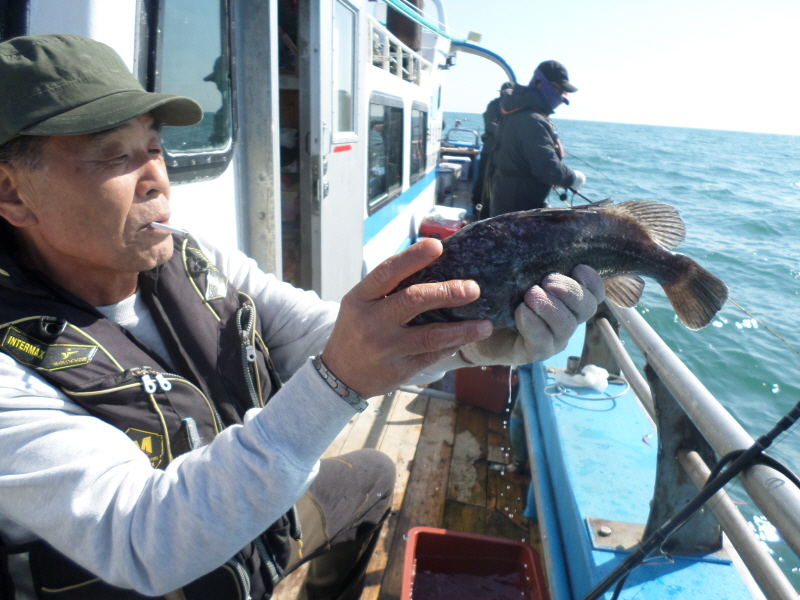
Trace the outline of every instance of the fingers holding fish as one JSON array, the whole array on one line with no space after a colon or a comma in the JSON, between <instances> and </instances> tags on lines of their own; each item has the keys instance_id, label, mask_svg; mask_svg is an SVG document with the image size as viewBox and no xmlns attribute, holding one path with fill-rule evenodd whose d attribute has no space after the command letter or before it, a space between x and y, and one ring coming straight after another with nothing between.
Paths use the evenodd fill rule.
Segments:
<instances>
[{"instance_id":1,"label":"fingers holding fish","mask_svg":"<svg viewBox=\"0 0 800 600\"><path fill-rule=\"evenodd\" d=\"M526 340L539 346L547 347L548 352L547 357L563 349L579 323L578 318L567 305L555 294L539 286L533 286L525 296L525 301L515 310L515 321L521 334ZM548 282L551 287L555 284Z\"/></svg>"},{"instance_id":2,"label":"fingers holding fish","mask_svg":"<svg viewBox=\"0 0 800 600\"><path fill-rule=\"evenodd\" d=\"M354 287L348 295L353 294L361 301L370 301L382 298L391 292L402 280L424 268L441 255L443 249L440 241L435 239L426 239L414 244L405 250L385 260L368 274L365 278Z\"/></svg>"},{"instance_id":3,"label":"fingers holding fish","mask_svg":"<svg viewBox=\"0 0 800 600\"><path fill-rule=\"evenodd\" d=\"M544 278L540 286L535 286L528 291L525 296L525 303L535 312L544 318L552 313L552 318L556 320L572 316L577 324L585 321L596 312L598 303L603 300L604 294L603 281L597 272L583 264L581 269L577 271L583 282L556 272ZM564 307L568 310L570 315L564 313Z\"/></svg>"},{"instance_id":4,"label":"fingers holding fish","mask_svg":"<svg viewBox=\"0 0 800 600\"><path fill-rule=\"evenodd\" d=\"M577 322L568 310L557 310L556 303L549 299L537 305L537 309L530 308L527 301L519 305L514 314L515 323L522 343L517 345L519 349L524 349L524 354L517 357L517 364L525 364L546 359L563 349L577 326ZM537 287L530 291L537 295L544 291ZM536 309L544 315L540 315Z\"/></svg>"},{"instance_id":5,"label":"fingers holding fish","mask_svg":"<svg viewBox=\"0 0 800 600\"><path fill-rule=\"evenodd\" d=\"M419 248L402 253L383 263L358 284L343 298L336 323L323 353L323 359L328 369L349 387L367 398L389 392L418 372L465 344L491 335L492 325L489 321L473 321L432 323L423 327L407 327L405 323L421 312L468 304L480 297L480 289L474 281L448 281L410 286L400 292L386 296L408 272L426 265L436 257L441 247L436 243L416 244Z\"/></svg>"},{"instance_id":6,"label":"fingers holding fish","mask_svg":"<svg viewBox=\"0 0 800 600\"><path fill-rule=\"evenodd\" d=\"M578 282L581 286L585 288L595 297L598 304L604 300L605 296L605 287L603 279L597 271L587 265L579 264L572 271L570 275L572 279Z\"/></svg>"}]
</instances>

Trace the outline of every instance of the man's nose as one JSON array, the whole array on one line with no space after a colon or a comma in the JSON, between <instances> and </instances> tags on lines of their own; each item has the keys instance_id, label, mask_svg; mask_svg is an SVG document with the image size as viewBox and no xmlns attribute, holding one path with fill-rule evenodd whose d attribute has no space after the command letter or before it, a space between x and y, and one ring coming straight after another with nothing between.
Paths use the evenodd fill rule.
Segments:
<instances>
[{"instance_id":1,"label":"man's nose","mask_svg":"<svg viewBox=\"0 0 800 600\"><path fill-rule=\"evenodd\" d=\"M148 154L147 158L143 163L140 169L140 175L137 186L136 192L139 197L148 197L161 194L166 194L169 188L169 182L165 163L161 155L156 156Z\"/></svg>"}]
</instances>

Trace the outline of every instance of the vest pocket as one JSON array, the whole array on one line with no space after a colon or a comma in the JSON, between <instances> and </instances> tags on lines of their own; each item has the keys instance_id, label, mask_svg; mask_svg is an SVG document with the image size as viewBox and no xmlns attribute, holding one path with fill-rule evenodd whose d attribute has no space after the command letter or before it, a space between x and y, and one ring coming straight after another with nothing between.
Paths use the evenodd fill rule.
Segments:
<instances>
[{"instance_id":1,"label":"vest pocket","mask_svg":"<svg viewBox=\"0 0 800 600\"><path fill-rule=\"evenodd\" d=\"M210 598L217 600L251 600L251 584L250 577L245 567L237 556L228 561L221 567L187 585L182 588L186 600L206 600Z\"/></svg>"},{"instance_id":2,"label":"vest pocket","mask_svg":"<svg viewBox=\"0 0 800 600\"><path fill-rule=\"evenodd\" d=\"M134 591L112 586L104 582L88 571L65 557L59 554L47 544L43 543L30 552L30 566L37 597L41 600L140 600L146 597Z\"/></svg>"}]
</instances>

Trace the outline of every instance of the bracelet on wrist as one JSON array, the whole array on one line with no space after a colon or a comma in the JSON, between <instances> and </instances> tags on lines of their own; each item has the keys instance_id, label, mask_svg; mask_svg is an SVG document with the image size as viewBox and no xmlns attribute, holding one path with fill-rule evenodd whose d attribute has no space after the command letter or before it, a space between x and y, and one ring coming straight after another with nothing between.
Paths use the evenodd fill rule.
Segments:
<instances>
[{"instance_id":1,"label":"bracelet on wrist","mask_svg":"<svg viewBox=\"0 0 800 600\"><path fill-rule=\"evenodd\" d=\"M350 388L340 380L330 371L322 360L322 356L318 355L313 358L312 363L323 379L339 396L359 412L363 412L368 406L367 400Z\"/></svg>"}]
</instances>

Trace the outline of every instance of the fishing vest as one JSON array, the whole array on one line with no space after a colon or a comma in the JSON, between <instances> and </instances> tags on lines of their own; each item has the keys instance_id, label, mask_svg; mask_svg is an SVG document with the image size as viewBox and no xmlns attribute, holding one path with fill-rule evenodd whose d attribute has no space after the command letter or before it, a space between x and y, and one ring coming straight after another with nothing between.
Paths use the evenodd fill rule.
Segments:
<instances>
[{"instance_id":1,"label":"fishing vest","mask_svg":"<svg viewBox=\"0 0 800 600\"><path fill-rule=\"evenodd\" d=\"M192 239L176 240L172 258L163 265L139 275L138 287L178 371L173 374L163 359L128 332L83 301L25 272L0 270L0 350L34 371L94 416L122 430L147 455L153 468L165 468L175 457L211 442L222 429L241 422L245 410L263 405L280 384L260 332L260 322L252 299L233 288ZM176 598L225 600L269 597L289 558L289 537L301 538L295 508L221 567L186 586ZM17 552L29 551L31 571L38 597L63 600L139 599L145 596L106 584L42 541L17 548ZM11 587L8 575L0 585L0 596Z\"/></svg>"}]
</instances>

